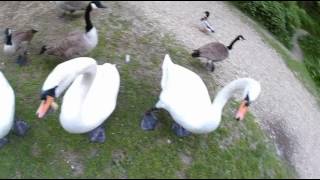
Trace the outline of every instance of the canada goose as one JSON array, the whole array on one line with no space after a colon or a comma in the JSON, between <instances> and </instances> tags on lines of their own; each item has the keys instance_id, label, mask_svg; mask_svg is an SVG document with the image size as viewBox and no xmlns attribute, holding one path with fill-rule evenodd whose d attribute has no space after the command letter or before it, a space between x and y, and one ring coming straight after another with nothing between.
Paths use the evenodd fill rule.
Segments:
<instances>
[{"instance_id":1,"label":"canada goose","mask_svg":"<svg viewBox=\"0 0 320 180\"><path fill-rule=\"evenodd\" d=\"M212 103L208 91L208 90L201 78L196 74L188 69L176 64L174 64L168 55L166 55L162 67L163 74L162 75L161 86L162 90L159 99L154 108L153 108L146 112L140 125L143 130L154 130L158 121L154 113L158 109L164 109L168 111L175 122L172 127L177 136L181 137L190 135L192 133L200 134L211 132L218 128L221 121L221 117L224 106L227 102L237 90L243 90L243 97L242 102L236 115L235 114L235 119L239 121L243 120L250 104L257 99L261 91L260 83L250 78L241 78L233 81L227 85L218 93L213 102Z\"/></svg>"},{"instance_id":2,"label":"canada goose","mask_svg":"<svg viewBox=\"0 0 320 180\"><path fill-rule=\"evenodd\" d=\"M92 142L97 142L101 143L105 141L105 131L103 125L104 121L112 114L116 106L120 83L120 75L115 65L107 63L99 66L94 59L86 57L79 57L59 64L48 76L43 85L41 97L41 104L37 112L38 118L43 118L51 107L56 109L54 99L59 97L65 91L62 103L60 117L60 123L67 132L76 134L89 133L91 143Z\"/></svg>"},{"instance_id":3,"label":"canada goose","mask_svg":"<svg viewBox=\"0 0 320 180\"><path fill-rule=\"evenodd\" d=\"M29 128L29 127L26 122L20 120L15 117L15 96L14 92L12 88L3 74L0 71L0 108L0 148L4 146L4 145L8 143L8 139L6 137L10 132L11 131L17 135L21 136L25 135Z\"/></svg>"},{"instance_id":4,"label":"canada goose","mask_svg":"<svg viewBox=\"0 0 320 180\"><path fill-rule=\"evenodd\" d=\"M89 1L55 1L57 8L63 12L63 13L70 12L68 13L72 14L77 11L82 11L86 10L87 4L88 6Z\"/></svg>"},{"instance_id":5,"label":"canada goose","mask_svg":"<svg viewBox=\"0 0 320 180\"><path fill-rule=\"evenodd\" d=\"M98 1L94 1L89 3L86 9L85 16L86 27L85 28L85 32L74 31L70 33L63 39L55 43L50 44L48 45L44 45L41 50L40 54L42 54L46 52L46 54L56 56L64 60L72 59L73 58L82 56L88 53L95 48L98 43L98 36L96 28L93 26L90 17L90 13L93 9L102 8L106 8Z\"/></svg>"},{"instance_id":6,"label":"canada goose","mask_svg":"<svg viewBox=\"0 0 320 180\"><path fill-rule=\"evenodd\" d=\"M71 14L75 12L76 11L85 10L87 5L88 5L88 2L84 1L55 1L56 5L58 8L58 9L63 11L64 12L69 12Z\"/></svg>"},{"instance_id":7,"label":"canada goose","mask_svg":"<svg viewBox=\"0 0 320 180\"><path fill-rule=\"evenodd\" d=\"M27 60L27 47L30 43L34 36L34 34L38 32L37 30L31 29L26 31L22 31L12 32L12 29L10 28L6 28L5 33L5 42L3 50L6 55L11 55L18 54L19 56L16 62L21 65L25 65Z\"/></svg>"},{"instance_id":8,"label":"canada goose","mask_svg":"<svg viewBox=\"0 0 320 180\"><path fill-rule=\"evenodd\" d=\"M199 26L199 30L205 33L209 33L210 32L214 33L215 32L213 28L208 21L209 15L210 17L210 12L206 11L204 12L205 14L205 16L200 19L201 21L200 25Z\"/></svg>"},{"instance_id":9,"label":"canada goose","mask_svg":"<svg viewBox=\"0 0 320 180\"><path fill-rule=\"evenodd\" d=\"M205 45L199 48L200 49L193 50L192 57L202 57L207 58L207 67L208 65L208 61L212 62L211 63L211 69L212 73L214 70L214 66L213 62L216 62L221 61L225 59L229 56L229 51L232 50L234 44L239 40L245 40L245 39L242 35L238 35L230 44L231 45L225 46L224 44L217 42L213 42Z\"/></svg>"}]
</instances>

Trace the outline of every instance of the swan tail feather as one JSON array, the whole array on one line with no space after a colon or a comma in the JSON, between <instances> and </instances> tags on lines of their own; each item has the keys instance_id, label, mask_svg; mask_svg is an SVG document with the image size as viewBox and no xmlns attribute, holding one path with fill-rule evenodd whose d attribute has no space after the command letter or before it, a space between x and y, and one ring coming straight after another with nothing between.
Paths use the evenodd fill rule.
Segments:
<instances>
[{"instance_id":1,"label":"swan tail feather","mask_svg":"<svg viewBox=\"0 0 320 180\"><path fill-rule=\"evenodd\" d=\"M173 63L169 55L167 54L166 53L162 67L163 74L162 75L161 85L162 89L165 89L167 83L169 70L170 65L174 64Z\"/></svg>"}]
</instances>

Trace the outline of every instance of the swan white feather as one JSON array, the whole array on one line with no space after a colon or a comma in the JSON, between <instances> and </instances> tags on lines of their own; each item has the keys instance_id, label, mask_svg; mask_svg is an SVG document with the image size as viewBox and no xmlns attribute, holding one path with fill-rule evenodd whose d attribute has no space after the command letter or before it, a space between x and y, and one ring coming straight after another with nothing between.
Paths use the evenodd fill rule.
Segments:
<instances>
[{"instance_id":1,"label":"swan white feather","mask_svg":"<svg viewBox=\"0 0 320 180\"><path fill-rule=\"evenodd\" d=\"M5 137L10 131L12 127L14 122L15 102L15 97L14 92L10 85L2 73L1 71L0 73L0 100L0 126L0 139Z\"/></svg>"},{"instance_id":2,"label":"swan white feather","mask_svg":"<svg viewBox=\"0 0 320 180\"><path fill-rule=\"evenodd\" d=\"M196 74L188 69L173 63L168 55L166 55L162 67L163 73L161 83L162 91L160 95L158 103L156 104L156 108L161 108L166 109L177 123L187 130L193 133L208 133L216 129L220 124L223 107L234 92L243 88L244 98L248 95L253 102L259 95L261 90L260 83L250 78L243 78L233 81L220 91L212 104L207 88L201 78Z\"/></svg>"},{"instance_id":3,"label":"swan white feather","mask_svg":"<svg viewBox=\"0 0 320 180\"><path fill-rule=\"evenodd\" d=\"M86 57L79 57L60 64L54 69L45 82L42 90L44 91L57 86L55 93L58 98L66 88L70 85L63 98L60 116L60 122L63 128L70 133L86 133L100 126L111 114L115 110L120 83L120 75L115 65L107 63L103 65L98 65L94 59Z\"/></svg>"}]
</instances>

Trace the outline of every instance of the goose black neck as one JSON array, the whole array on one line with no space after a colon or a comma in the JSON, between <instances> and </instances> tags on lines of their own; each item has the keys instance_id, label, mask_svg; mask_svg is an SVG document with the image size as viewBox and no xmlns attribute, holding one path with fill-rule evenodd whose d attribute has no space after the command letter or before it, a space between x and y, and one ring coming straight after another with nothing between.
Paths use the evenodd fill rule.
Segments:
<instances>
[{"instance_id":1,"label":"goose black neck","mask_svg":"<svg viewBox=\"0 0 320 180\"><path fill-rule=\"evenodd\" d=\"M236 42L240 39L238 37L236 38L231 42L229 46L227 46L227 47L230 51L235 43Z\"/></svg>"},{"instance_id":2,"label":"goose black neck","mask_svg":"<svg viewBox=\"0 0 320 180\"><path fill-rule=\"evenodd\" d=\"M91 4L89 4L86 9L85 16L86 28L86 32L89 32L93 27L90 17L90 13L92 10Z\"/></svg>"},{"instance_id":3,"label":"goose black neck","mask_svg":"<svg viewBox=\"0 0 320 180\"><path fill-rule=\"evenodd\" d=\"M12 35L10 34L11 35L6 35L6 45L12 45Z\"/></svg>"}]
</instances>

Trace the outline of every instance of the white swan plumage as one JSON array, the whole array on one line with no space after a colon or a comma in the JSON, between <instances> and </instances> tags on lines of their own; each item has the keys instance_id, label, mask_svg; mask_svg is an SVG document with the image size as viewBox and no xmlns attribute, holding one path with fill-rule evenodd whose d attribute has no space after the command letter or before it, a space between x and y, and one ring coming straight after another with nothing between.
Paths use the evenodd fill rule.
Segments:
<instances>
[{"instance_id":1,"label":"white swan plumage","mask_svg":"<svg viewBox=\"0 0 320 180\"><path fill-rule=\"evenodd\" d=\"M0 100L1 98L0 105L0 148L2 147L9 142L7 138L6 137L11 131L16 135L20 136L24 136L27 132L29 128L28 124L22 120L19 119L15 117L15 95L14 91L7 80L4 75L0 71Z\"/></svg>"},{"instance_id":2,"label":"white swan plumage","mask_svg":"<svg viewBox=\"0 0 320 180\"><path fill-rule=\"evenodd\" d=\"M181 126L186 130L193 133L208 133L214 131L219 125L221 121L221 117L223 108L235 91L243 89L243 101L236 116L239 121L243 119L249 105L252 101L256 100L260 93L261 89L260 83L253 79L249 78L241 78L233 81L223 88L217 95L212 104L207 88L201 78L196 74L188 69L173 63L169 55L166 55L162 66L162 71L163 71L161 83L162 90L156 105L156 109L164 109L168 111L176 123Z\"/></svg>"},{"instance_id":3,"label":"white swan plumage","mask_svg":"<svg viewBox=\"0 0 320 180\"><path fill-rule=\"evenodd\" d=\"M10 131L12 127L14 122L15 102L15 96L14 92L12 88L2 73L1 71L0 74L0 100L1 98L0 105L0 139L4 138Z\"/></svg>"},{"instance_id":4,"label":"white swan plumage","mask_svg":"<svg viewBox=\"0 0 320 180\"><path fill-rule=\"evenodd\" d=\"M58 97L67 89L62 102L60 116L60 123L65 130L70 133L77 133L77 134L89 132L100 126L112 113L115 109L120 85L120 75L115 65L107 63L98 66L97 63L94 59L87 57L80 57L65 62L58 65L49 75L44 83L42 90L42 102L37 112L39 118L43 118L51 106L52 108L55 103L54 103L53 99Z\"/></svg>"}]
</instances>

